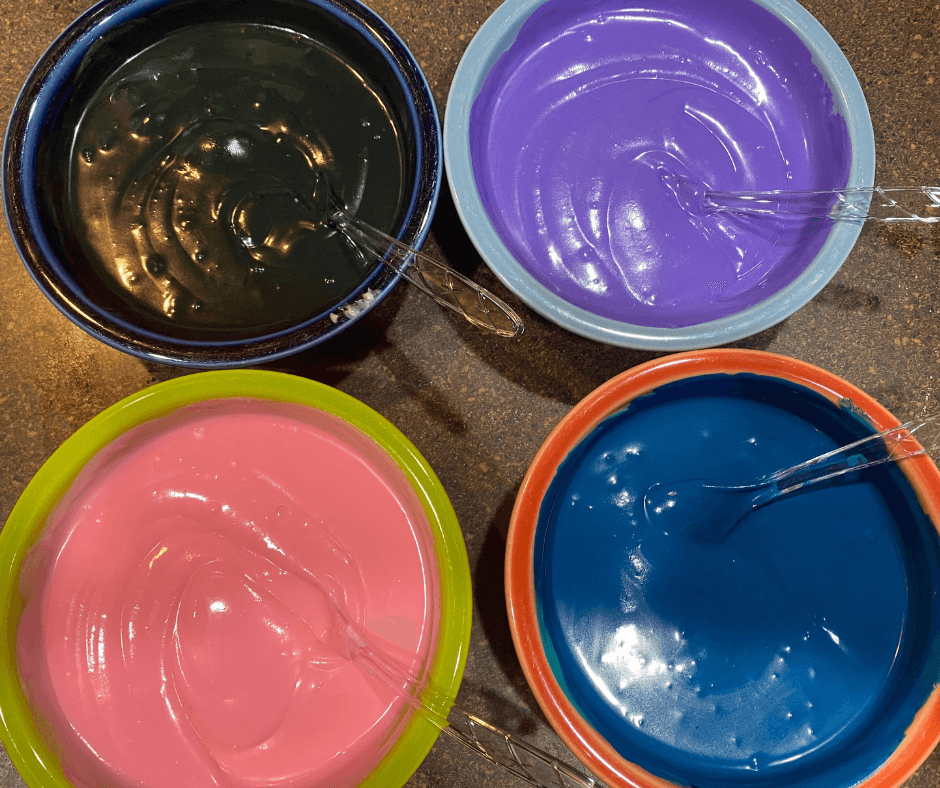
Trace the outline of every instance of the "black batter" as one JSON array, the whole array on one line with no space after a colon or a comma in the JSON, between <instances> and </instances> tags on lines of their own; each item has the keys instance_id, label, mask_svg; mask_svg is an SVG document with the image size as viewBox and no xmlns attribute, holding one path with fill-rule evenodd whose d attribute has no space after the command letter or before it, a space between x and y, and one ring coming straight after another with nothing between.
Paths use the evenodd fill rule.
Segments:
<instances>
[{"instance_id":1,"label":"black batter","mask_svg":"<svg viewBox=\"0 0 940 788\"><path fill-rule=\"evenodd\" d=\"M367 263L323 222L332 194L367 222L390 232L403 200L403 147L390 107L366 77L321 42L269 25L210 21L173 32L118 67L97 89L78 123L72 144L65 214L83 250L118 296L159 320L185 329L202 328L238 334L290 325L319 314L353 291L366 277Z\"/></svg>"}]
</instances>

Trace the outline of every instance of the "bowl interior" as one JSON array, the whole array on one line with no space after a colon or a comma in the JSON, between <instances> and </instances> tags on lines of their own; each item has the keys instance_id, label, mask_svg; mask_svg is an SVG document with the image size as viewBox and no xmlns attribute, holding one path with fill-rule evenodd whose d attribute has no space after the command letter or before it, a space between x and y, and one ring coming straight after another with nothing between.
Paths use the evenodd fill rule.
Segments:
<instances>
[{"instance_id":1,"label":"bowl interior","mask_svg":"<svg viewBox=\"0 0 940 788\"><path fill-rule=\"evenodd\" d=\"M16 664L16 631L23 607L17 580L24 557L39 536L50 513L94 455L132 429L194 403L233 397L300 405L337 419L344 426L338 434L360 440L370 452L379 451L401 476L428 518L439 577L439 601L436 646L425 678L451 699L456 695L464 667L471 615L469 569L460 529L447 496L433 472L411 443L393 426L365 405L327 386L279 373L256 371L207 372L181 378L149 388L113 406L79 429L43 466L20 497L0 537L0 555L6 578L0 586L0 611L7 636L0 654L0 671L4 679L0 694L0 736L18 770L30 786L69 786L62 769L41 736L20 685ZM439 731L424 719L413 717L398 730L399 738L361 786L403 785L428 753ZM389 485L399 483L389 476Z\"/></svg>"},{"instance_id":2,"label":"bowl interior","mask_svg":"<svg viewBox=\"0 0 940 788\"><path fill-rule=\"evenodd\" d=\"M837 377L798 362L762 353L715 351L654 361L612 380L577 406L544 443L528 472L513 514L507 556L507 596L517 652L540 704L555 728L587 766L612 785L779 786L899 786L928 755L940 736L937 695L940 559L937 525L940 473L926 456L869 469L862 476L783 498L752 512L725 536L704 511L701 523L717 536L664 534L644 510L644 494L652 484L701 477L720 484L740 484L898 423L875 402Z\"/></svg>"},{"instance_id":3,"label":"bowl interior","mask_svg":"<svg viewBox=\"0 0 940 788\"><path fill-rule=\"evenodd\" d=\"M853 248L861 226L836 222L799 278L754 295L755 302L725 316L679 327L659 327L619 317L615 319L561 297L562 275L548 287L542 274L524 263L496 227L484 203L486 195L475 174L473 156L474 144L474 103L494 65L513 73L501 59L511 48L524 24L540 12L546 0L531 0L521 3L504 3L481 28L463 56L454 81L445 115L445 158L450 184L462 221L476 247L500 279L533 309L574 333L611 344L654 350L678 350L705 347L741 338L778 323L813 297L829 280ZM852 151L846 186L871 186L874 174L874 138L864 95L843 53L818 21L793 0L755 0L754 5L776 16L795 33L809 49L813 63L832 90L833 111L844 120ZM559 17L563 26L568 14L573 19L579 11L573 7L567 12L559 6L538 17L541 23ZM518 68L529 67L522 59Z\"/></svg>"},{"instance_id":4,"label":"bowl interior","mask_svg":"<svg viewBox=\"0 0 940 788\"><path fill-rule=\"evenodd\" d=\"M420 246L427 233L438 193L441 171L439 126L433 99L417 64L401 40L377 15L353 0L277 0L263 4L242 0L219 6L199 0L140 0L130 3L106 1L83 15L53 44L32 73L17 102L8 132L4 184L6 205L14 239L36 282L68 317L106 342L137 354L189 365L239 365L282 355L326 339L373 307L397 282L398 276L385 266L367 267L334 302L305 314L301 303L288 320L261 322L246 328L237 325L188 327L136 306L119 288L103 287L100 264L88 261L91 256L67 210L66 171L72 161L74 132L87 104L107 76L132 57L169 35L203 24L246 23L293 31L317 42L369 81L379 103L387 110L401 160L400 194L372 220L408 244ZM344 199L351 200L354 184L340 184ZM181 245L186 243L175 224L173 229Z\"/></svg>"}]
</instances>

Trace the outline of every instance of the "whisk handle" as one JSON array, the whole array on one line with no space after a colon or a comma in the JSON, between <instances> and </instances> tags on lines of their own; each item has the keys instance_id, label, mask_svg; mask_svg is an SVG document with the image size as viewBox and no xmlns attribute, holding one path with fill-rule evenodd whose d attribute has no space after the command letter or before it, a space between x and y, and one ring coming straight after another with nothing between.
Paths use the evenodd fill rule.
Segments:
<instances>
[{"instance_id":1,"label":"whisk handle","mask_svg":"<svg viewBox=\"0 0 940 788\"><path fill-rule=\"evenodd\" d=\"M936 428L940 415L933 415L917 421L908 422L897 427L871 435L805 462L777 472L765 481L774 485L779 494L789 493L811 484L829 479L867 467L928 453L922 444L913 437L915 432L929 426Z\"/></svg>"},{"instance_id":2,"label":"whisk handle","mask_svg":"<svg viewBox=\"0 0 940 788\"><path fill-rule=\"evenodd\" d=\"M434 258L409 246L365 223L343 209L337 208L333 221L338 230L352 242L358 250L391 267L413 285L446 308L459 314L477 327L503 337L514 337L523 332L523 323L517 313L491 292Z\"/></svg>"},{"instance_id":3,"label":"whisk handle","mask_svg":"<svg viewBox=\"0 0 940 788\"><path fill-rule=\"evenodd\" d=\"M487 760L503 768L536 788L605 788L600 782L589 776L575 770L545 751L494 725L483 720L456 704L452 704L446 695L418 680L398 667L347 622L351 657L358 658L365 669L401 697L441 731Z\"/></svg>"},{"instance_id":4,"label":"whisk handle","mask_svg":"<svg viewBox=\"0 0 940 788\"><path fill-rule=\"evenodd\" d=\"M797 191L778 190L762 191L705 191L702 201L703 209L711 213L729 212L736 213L804 216L847 221L873 220L883 222L909 222L940 223L940 186L920 186L915 187L849 187L844 189Z\"/></svg>"}]
</instances>

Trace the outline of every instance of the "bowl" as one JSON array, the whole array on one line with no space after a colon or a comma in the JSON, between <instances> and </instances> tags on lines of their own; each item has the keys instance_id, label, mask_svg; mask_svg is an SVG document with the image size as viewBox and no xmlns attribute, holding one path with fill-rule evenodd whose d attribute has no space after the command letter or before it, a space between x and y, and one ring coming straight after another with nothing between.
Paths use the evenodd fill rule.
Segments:
<instances>
[{"instance_id":1,"label":"bowl","mask_svg":"<svg viewBox=\"0 0 940 788\"><path fill-rule=\"evenodd\" d=\"M530 686L552 726L586 767L615 788L734 788L899 788L940 741L940 536L940 472L924 454L822 482L754 509L726 534L706 506L690 526L664 528L658 514L647 515L647 494L652 485L693 479L741 485L899 423L874 399L835 375L803 362L758 351L712 350L672 355L640 365L605 383L573 408L543 443L526 474L512 513L506 556L506 596L515 648Z\"/></svg>"},{"instance_id":2,"label":"bowl","mask_svg":"<svg viewBox=\"0 0 940 788\"><path fill-rule=\"evenodd\" d=\"M452 701L462 677L471 623L470 572L459 524L441 483L415 448L396 428L361 402L324 385L281 373L239 370L203 372L155 385L112 406L81 427L44 464L19 498L0 536L4 580L0 586L0 615L6 636L0 656L0 737L22 777L32 787L112 783L68 732L73 722L106 763L115 745L74 701L90 688L108 725L116 720L138 772L149 757L158 784L174 785L167 730L161 697L196 733L224 770L238 769L263 786L267 768L280 768L278 785L403 786L427 754L440 731L372 676L330 636L330 618L316 593L328 594L389 658ZM141 458L154 485L155 510L113 522L122 539L110 545L80 513L108 492L101 479L128 492L95 509L107 523L128 493L137 512L148 506L148 482L138 485ZM309 706L309 691L359 693L356 713L344 715L344 724L297 715ZM84 646L92 631L87 671L71 674L68 644ZM135 716L121 718L121 691L104 691L108 678L113 688L134 682ZM90 581L101 581L87 618L61 620L90 601L84 593ZM250 636L225 624L249 605L245 627L264 624ZM348 734L357 743L322 755L320 744ZM175 620L169 651L148 639ZM108 604L117 599L121 632L107 631ZM54 600L64 581L78 603L59 607ZM238 482L216 500L213 478ZM289 654L305 658L294 680ZM366 534L368 519L382 522L382 533ZM296 763L285 746L293 741L304 755ZM157 683L145 668L156 666L154 653L162 660ZM239 703L258 703L250 714L239 715ZM296 628L288 613L297 610L306 623ZM175 468L196 469L184 479ZM141 739L127 733L143 726ZM170 453L161 467L161 446ZM73 569L81 578L68 587ZM278 638L294 632L287 646ZM205 545L225 545L213 554ZM281 695L291 688L290 705Z\"/></svg>"},{"instance_id":3,"label":"bowl","mask_svg":"<svg viewBox=\"0 0 940 788\"><path fill-rule=\"evenodd\" d=\"M874 137L865 97L845 56L821 24L794 0L740 0L683 8L658 0L640 11L617 0L594 0L576 5L557 0L524 0L501 5L484 23L460 60L445 112L444 159L455 204L468 236L498 278L536 312L571 332L608 344L655 351L699 349L741 339L779 323L817 295L846 259L860 233L859 222L708 212L699 201L702 190L806 190L872 186L874 174Z\"/></svg>"},{"instance_id":4,"label":"bowl","mask_svg":"<svg viewBox=\"0 0 940 788\"><path fill-rule=\"evenodd\" d=\"M370 9L354 0L234 0L223 5L202 0L105 0L84 13L52 44L34 68L16 101L6 136L3 175L4 202L14 243L30 274L51 302L77 325L109 345L149 360L190 367L236 367L276 359L328 340L365 315L388 294L401 278L390 267L370 263L323 221L322 195L337 197L362 219L417 248L427 236L442 177L440 126L433 98L418 64L396 33Z\"/></svg>"}]
</instances>

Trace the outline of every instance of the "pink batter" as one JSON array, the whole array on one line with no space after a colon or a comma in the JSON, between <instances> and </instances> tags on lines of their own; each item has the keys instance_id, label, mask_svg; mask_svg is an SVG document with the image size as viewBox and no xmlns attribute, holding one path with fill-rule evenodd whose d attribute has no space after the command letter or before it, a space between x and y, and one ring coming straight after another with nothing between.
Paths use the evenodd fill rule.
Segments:
<instances>
[{"instance_id":1,"label":"pink batter","mask_svg":"<svg viewBox=\"0 0 940 788\"><path fill-rule=\"evenodd\" d=\"M136 429L98 455L80 475L54 513L20 573L25 607L18 634L18 665L24 689L71 782L80 787L327 786L334 788L356 784L382 759L409 714L403 701L336 649L334 597L397 664L419 676L428 667L437 636L438 580L429 525L417 497L394 462L371 440L338 419L308 408L249 400L220 400L187 408Z\"/></svg>"}]
</instances>

